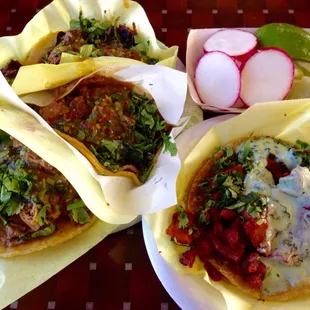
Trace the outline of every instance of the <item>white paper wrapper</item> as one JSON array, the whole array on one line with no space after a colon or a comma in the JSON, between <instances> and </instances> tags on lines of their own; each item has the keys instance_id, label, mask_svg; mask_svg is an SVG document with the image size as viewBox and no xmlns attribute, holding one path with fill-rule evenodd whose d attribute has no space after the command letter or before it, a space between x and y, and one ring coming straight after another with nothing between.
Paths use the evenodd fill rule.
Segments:
<instances>
[{"instance_id":1,"label":"white paper wrapper","mask_svg":"<svg viewBox=\"0 0 310 310\"><path fill-rule=\"evenodd\" d=\"M191 30L188 37L187 44L186 60L187 68L189 90L192 98L196 104L200 106L203 110L207 110L215 112L224 113L240 113L245 110L243 104L240 100L231 108L221 109L217 107L211 106L203 103L200 99L197 93L194 82L195 71L197 64L199 60L204 54L203 45L211 35L221 29L217 28L214 28L212 29L199 29ZM246 31L253 32L257 29L254 28L245 28ZM225 91L225 89L222 90Z\"/></svg>"},{"instance_id":2,"label":"white paper wrapper","mask_svg":"<svg viewBox=\"0 0 310 310\"><path fill-rule=\"evenodd\" d=\"M85 232L62 244L23 256L11 258L0 258L0 308L3 308L42 283L62 269L94 246L112 232L120 227L99 221L99 220ZM0 96L0 129L5 131L19 140L27 146L42 158L62 172L75 188L87 206L99 207L106 203L99 184L80 162L68 146L52 131L47 130L35 119L30 115L18 109L11 104L6 103L2 96ZM131 216L124 216L122 220L122 214L112 210L107 211L107 217L111 216L111 221L127 222L135 218ZM6 85L2 76L0 76L0 80L1 90L10 97L9 89Z\"/></svg>"},{"instance_id":3,"label":"white paper wrapper","mask_svg":"<svg viewBox=\"0 0 310 310\"><path fill-rule=\"evenodd\" d=\"M176 197L175 188L177 176L180 169L180 161L178 156L171 156L170 153L162 151L159 157L149 180L144 184L138 187L135 186L132 180L126 177L106 176L98 175L89 162L78 151L71 147L84 165L101 185L107 206L100 207L111 209L134 216L135 215L151 213L169 207L176 202ZM105 67L101 70L105 72L111 72L116 71L112 76L120 80L133 83L145 89L154 98L160 112L163 117L169 124L182 126L173 130L179 133L181 129L190 118L184 118L180 121L184 108L185 98L186 100L187 83L186 74L163 66L131 65L122 70L118 67ZM56 73L44 75L44 82L37 86L39 91L43 90L42 85L47 89L56 85L60 86L61 84L55 82ZM37 120L47 128L51 129L44 120L21 101L20 100L15 103L21 108L32 114ZM107 221L104 209L101 213L100 208L92 209L93 213L101 219ZM53 72L53 67L61 77L60 66L47 66L49 72ZM72 71L75 71L75 66L79 66L83 63L71 63ZM192 113L197 113L197 110L191 108ZM28 98L33 95L28 93ZM172 136L178 133L172 132ZM85 62L91 63L90 59ZM40 92L40 96L45 94Z\"/></svg>"},{"instance_id":4,"label":"white paper wrapper","mask_svg":"<svg viewBox=\"0 0 310 310\"><path fill-rule=\"evenodd\" d=\"M42 158L62 172L69 181L76 189L87 206L95 215L99 213L102 219L109 223L116 224L121 224L131 222L136 216L125 214L115 211L108 207L103 193L98 182L93 178L91 174L79 160L67 143L55 133L51 127L44 121L29 107L22 102L15 94L7 83L2 75L0 75L0 87L2 91L0 95L0 99L12 105L11 109L1 109L2 117L0 127L26 145ZM13 106L17 107L13 113ZM79 154L80 158L83 155ZM42 121L41 125L39 121Z\"/></svg>"},{"instance_id":5,"label":"white paper wrapper","mask_svg":"<svg viewBox=\"0 0 310 310\"><path fill-rule=\"evenodd\" d=\"M162 59L161 65L166 65L174 68L176 63L176 58L178 47L175 46L168 49L157 41L154 31L143 8L137 2L128 0L55 0L35 15L32 20L28 23L23 31L20 35L0 38L0 66L1 68L12 59L19 60L23 65L26 60L31 49L36 44L45 36L50 33L69 30L69 20L78 18L80 9L82 9L84 17L102 20L108 18L115 18L120 17L119 23L125 23L128 27L132 28L132 23L135 23L137 31L141 38L149 40L150 46L148 56Z\"/></svg>"},{"instance_id":6,"label":"white paper wrapper","mask_svg":"<svg viewBox=\"0 0 310 310\"><path fill-rule=\"evenodd\" d=\"M310 103L309 99L282 102L264 103L252 107L240 115L212 127L195 125L201 128L197 131L192 130L194 136L203 136L201 140L195 145L189 155L185 143L179 143L180 139L188 140L189 136L181 138L188 133L183 133L177 141L178 146L182 144L185 148L180 149L180 157L185 159L177 182L178 202L181 204L188 184L203 160L210 156L218 146L224 145L233 140L248 136L252 133L257 136L266 135L273 136L293 144L299 139L309 143L310 109ZM210 285L205 285L200 290L197 285L190 285L183 281L175 295L185 291L195 289L195 293L190 293L191 298L196 298L190 302L191 309L205 309L200 305L207 304L209 299L215 287L222 295L224 300L218 300L212 309L242 310L281 309L285 310L292 309L308 309L310 298L302 298L284 302L262 302L244 293L235 287L210 280L201 262L197 259L192 269L185 267L179 263L179 257L186 248L175 245L165 231L171 222L171 217L175 209L172 207L144 217L152 231L157 244L157 250L169 265L177 271L179 275L183 275L189 278L191 284L200 282L202 278Z\"/></svg>"}]
</instances>

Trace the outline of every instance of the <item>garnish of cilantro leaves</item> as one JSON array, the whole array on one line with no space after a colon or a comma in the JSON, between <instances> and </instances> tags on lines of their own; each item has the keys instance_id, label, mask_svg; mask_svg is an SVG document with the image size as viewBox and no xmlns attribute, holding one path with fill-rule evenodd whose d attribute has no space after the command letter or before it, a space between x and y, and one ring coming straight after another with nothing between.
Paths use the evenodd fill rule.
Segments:
<instances>
[{"instance_id":1,"label":"garnish of cilantro leaves","mask_svg":"<svg viewBox=\"0 0 310 310\"><path fill-rule=\"evenodd\" d=\"M125 48L122 43L118 32L119 26L120 16L114 19L114 23L113 21L108 19L100 21L93 18L89 19L84 17L81 11L78 19L72 19L70 22L70 29L81 29L85 32L87 39L87 44L83 45L80 49L79 53L71 51L68 51L72 54L79 55L83 57L98 57L103 56L103 52L100 49L100 44L109 40L111 40L111 28L113 33L113 40L118 42ZM134 44L129 49L138 52L145 62L149 64L153 64L158 63L159 59L150 57L146 54L148 54L150 42L146 39L143 39L140 35L136 34L134 37Z\"/></svg>"},{"instance_id":2,"label":"garnish of cilantro leaves","mask_svg":"<svg viewBox=\"0 0 310 310\"><path fill-rule=\"evenodd\" d=\"M135 120L134 128L130 128L135 137L135 143L128 143L123 140L112 140L102 139L99 148L91 144L90 149L96 156L102 165L113 171L118 171L121 166L128 164L135 166L139 171L139 178L141 182L145 182L149 177L155 164L154 159L159 149L163 146L164 152L168 152L172 156L177 156L177 151L176 144L172 141L168 132L169 127L165 121L159 114L157 107L154 101L146 96L132 92L130 95L130 101L129 110L132 116ZM110 96L113 102L121 99L116 94L111 94Z\"/></svg>"},{"instance_id":3,"label":"garnish of cilantro leaves","mask_svg":"<svg viewBox=\"0 0 310 310\"><path fill-rule=\"evenodd\" d=\"M308 143L298 140L296 142L296 147L295 145L293 154L301 160L301 166L308 167L310 166L310 146Z\"/></svg>"}]
</instances>

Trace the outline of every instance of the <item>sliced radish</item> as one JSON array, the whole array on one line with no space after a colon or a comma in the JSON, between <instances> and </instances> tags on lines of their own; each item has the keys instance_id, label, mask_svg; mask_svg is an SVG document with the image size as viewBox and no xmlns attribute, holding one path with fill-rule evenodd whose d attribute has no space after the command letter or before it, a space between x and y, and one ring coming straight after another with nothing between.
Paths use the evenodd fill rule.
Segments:
<instances>
[{"instance_id":1,"label":"sliced radish","mask_svg":"<svg viewBox=\"0 0 310 310\"><path fill-rule=\"evenodd\" d=\"M220 108L227 108L233 106L238 99L240 92L240 72L238 67L233 59L225 53L216 51L208 53L201 57L196 68L195 77L195 83L198 95L203 103Z\"/></svg>"},{"instance_id":2,"label":"sliced radish","mask_svg":"<svg viewBox=\"0 0 310 310\"><path fill-rule=\"evenodd\" d=\"M294 64L290 56L283 50L276 48L265 48L260 50L249 59L244 65L241 72L241 89L240 96L244 103L249 106L261 102L275 101L284 99L290 90L294 79Z\"/></svg>"},{"instance_id":3,"label":"sliced radish","mask_svg":"<svg viewBox=\"0 0 310 310\"><path fill-rule=\"evenodd\" d=\"M205 43L203 47L205 52L217 51L221 51L225 53L230 56L235 58L242 62L246 60L248 56L253 54L256 50L258 42L256 36L252 33L246 31L235 29L223 29L225 30L220 30L211 36Z\"/></svg>"}]
</instances>

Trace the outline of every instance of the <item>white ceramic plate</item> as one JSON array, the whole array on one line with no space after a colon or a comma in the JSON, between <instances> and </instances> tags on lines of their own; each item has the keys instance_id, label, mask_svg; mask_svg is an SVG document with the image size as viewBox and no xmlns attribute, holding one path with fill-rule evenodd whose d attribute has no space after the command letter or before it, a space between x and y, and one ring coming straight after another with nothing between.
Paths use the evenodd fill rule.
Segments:
<instances>
[{"instance_id":1,"label":"white ceramic plate","mask_svg":"<svg viewBox=\"0 0 310 310\"><path fill-rule=\"evenodd\" d=\"M143 235L147 251L152 264L155 271L162 284L170 295L183 310L226 310L226 304L220 292L213 288L199 276L191 275L183 275L176 272L163 258L158 252L157 245L152 233L145 220L142 218ZM181 160L184 160L193 148L210 128L214 126L215 124L233 117L233 115L222 115L204 121L194 126L179 136L176 140L180 154Z\"/></svg>"}]
</instances>

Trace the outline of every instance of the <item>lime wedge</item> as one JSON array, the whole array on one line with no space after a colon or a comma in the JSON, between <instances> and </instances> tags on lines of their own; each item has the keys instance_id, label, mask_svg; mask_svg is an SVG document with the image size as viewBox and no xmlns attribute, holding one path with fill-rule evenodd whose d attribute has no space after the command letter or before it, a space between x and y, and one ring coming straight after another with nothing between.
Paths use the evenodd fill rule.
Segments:
<instances>
[{"instance_id":1,"label":"lime wedge","mask_svg":"<svg viewBox=\"0 0 310 310\"><path fill-rule=\"evenodd\" d=\"M255 33L258 39L260 47L276 47L280 48L284 50L294 59L310 61L310 34L303 29L296 26L284 23L273 23L262 26Z\"/></svg>"},{"instance_id":2,"label":"lime wedge","mask_svg":"<svg viewBox=\"0 0 310 310\"><path fill-rule=\"evenodd\" d=\"M300 79L295 79L293 83L292 87L285 99L297 99L310 98L310 77L304 77Z\"/></svg>"}]
</instances>

